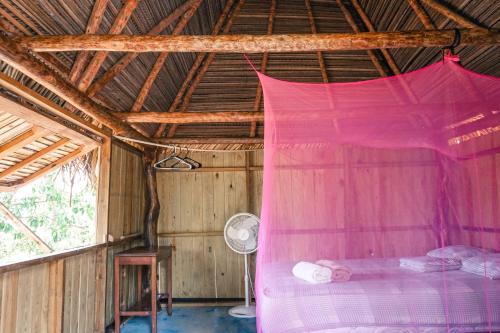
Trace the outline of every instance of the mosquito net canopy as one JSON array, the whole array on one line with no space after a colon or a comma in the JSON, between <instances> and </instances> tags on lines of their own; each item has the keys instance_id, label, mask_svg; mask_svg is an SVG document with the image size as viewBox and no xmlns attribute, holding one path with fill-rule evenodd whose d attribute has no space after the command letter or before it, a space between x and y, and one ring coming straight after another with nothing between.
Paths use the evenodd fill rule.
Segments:
<instances>
[{"instance_id":1,"label":"mosquito net canopy","mask_svg":"<svg viewBox=\"0 0 500 333\"><path fill-rule=\"evenodd\" d=\"M500 157L495 156L500 145L500 79L465 70L453 56L417 71L392 77L352 83L313 84L286 82L258 73L264 92L265 114L265 147L263 199L257 261L256 291L259 331L267 333L288 332L399 332L491 331L500 328L500 279L500 257L494 252L500 250Z\"/></svg>"}]
</instances>

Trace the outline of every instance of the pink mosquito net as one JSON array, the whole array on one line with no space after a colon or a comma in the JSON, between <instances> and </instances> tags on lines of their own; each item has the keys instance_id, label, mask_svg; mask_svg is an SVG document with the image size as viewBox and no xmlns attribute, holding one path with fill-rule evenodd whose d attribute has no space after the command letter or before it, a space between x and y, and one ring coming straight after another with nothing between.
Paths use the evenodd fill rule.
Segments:
<instances>
[{"instance_id":1,"label":"pink mosquito net","mask_svg":"<svg viewBox=\"0 0 500 333\"><path fill-rule=\"evenodd\" d=\"M263 199L257 259L256 293L259 333L293 332L463 332L500 330L500 257L500 162L500 104L500 79L475 73L463 68L453 56L412 73L368 81L351 83L314 84L286 82L258 73L264 92L265 114L265 146ZM294 268L300 262L316 264L318 260L330 260L351 272L350 280L315 283L296 276ZM418 265L431 256L445 259ZM315 279L319 271L306 271Z\"/></svg>"}]
</instances>

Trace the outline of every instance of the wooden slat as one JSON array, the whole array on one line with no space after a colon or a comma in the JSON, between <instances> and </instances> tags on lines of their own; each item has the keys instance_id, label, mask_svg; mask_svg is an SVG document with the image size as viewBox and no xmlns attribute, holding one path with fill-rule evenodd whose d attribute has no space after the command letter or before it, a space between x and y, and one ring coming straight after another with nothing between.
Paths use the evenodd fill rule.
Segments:
<instances>
[{"instance_id":1,"label":"wooden slat","mask_svg":"<svg viewBox=\"0 0 500 333\"><path fill-rule=\"evenodd\" d=\"M64 260L57 260L49 263L50 270L49 281L49 298L48 321L48 333L61 333L62 331L63 302L64 296Z\"/></svg>"},{"instance_id":2,"label":"wooden slat","mask_svg":"<svg viewBox=\"0 0 500 333\"><path fill-rule=\"evenodd\" d=\"M105 11L107 6L108 0L96 0L93 7L85 32L85 34L95 34L98 30L100 24L104 16ZM89 60L91 53L89 52L80 52L77 56L74 62L71 70L69 75L69 79L73 84L78 80Z\"/></svg>"},{"instance_id":3,"label":"wooden slat","mask_svg":"<svg viewBox=\"0 0 500 333\"><path fill-rule=\"evenodd\" d=\"M207 57L194 78L186 92L183 99L179 112L185 112L190 102L190 100L194 92L213 61L215 59L216 53L212 52ZM234 20L238 15L241 9L245 2L245 0L239 0L236 6L232 12L228 17L224 27L222 30L222 34L227 34L230 30L234 22ZM178 126L174 124L170 127L166 137L173 137ZM217 34L212 37L216 38ZM221 25L222 27L222 20Z\"/></svg>"},{"instance_id":4,"label":"wooden slat","mask_svg":"<svg viewBox=\"0 0 500 333\"><path fill-rule=\"evenodd\" d=\"M96 52L85 71L82 75L80 79L78 84L78 88L82 91L86 91L89 86L92 82L100 68L107 56L107 51L99 51L101 52ZM111 27L108 33L111 35L121 33L127 24L130 18L138 4L140 0L126 0Z\"/></svg>"},{"instance_id":5,"label":"wooden slat","mask_svg":"<svg viewBox=\"0 0 500 333\"><path fill-rule=\"evenodd\" d=\"M19 170L27 166L38 159L70 142L70 140L66 138L63 138L51 145L39 151L34 153L28 157L1 172L0 173L0 180L4 179Z\"/></svg>"},{"instance_id":6,"label":"wooden slat","mask_svg":"<svg viewBox=\"0 0 500 333\"><path fill-rule=\"evenodd\" d=\"M18 219L4 204L0 202L0 212L16 230L17 230L33 241L41 250L47 253L52 252L52 248L44 241L40 237L34 233L32 229L28 227L25 223Z\"/></svg>"},{"instance_id":7,"label":"wooden slat","mask_svg":"<svg viewBox=\"0 0 500 333\"><path fill-rule=\"evenodd\" d=\"M109 69L99 78L92 83L86 91L89 97L95 96L98 92L102 90L107 83L108 83L127 67L139 54L137 53L129 53L125 55ZM199 0L188 0L178 7L167 16L148 32L147 35L158 35L169 26L190 8L192 4L193 4Z\"/></svg>"},{"instance_id":8,"label":"wooden slat","mask_svg":"<svg viewBox=\"0 0 500 333\"><path fill-rule=\"evenodd\" d=\"M256 35L239 35L195 36L187 35L173 36L163 35L157 36L131 35L78 35L22 37L18 40L22 45L36 52L52 52L85 51L93 50L103 52L199 52L232 53L294 52L353 50L366 50L388 48L441 47L450 45L455 37L455 29L442 30L370 32L350 33L292 34ZM461 45L496 45L500 43L500 32L496 29L460 29L461 37Z\"/></svg>"}]
</instances>

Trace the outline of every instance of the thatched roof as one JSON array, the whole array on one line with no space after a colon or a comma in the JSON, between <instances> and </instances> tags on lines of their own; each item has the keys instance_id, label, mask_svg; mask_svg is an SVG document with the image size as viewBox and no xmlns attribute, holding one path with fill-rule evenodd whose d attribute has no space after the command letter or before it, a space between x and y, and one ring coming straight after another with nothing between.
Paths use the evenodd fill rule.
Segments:
<instances>
[{"instance_id":1,"label":"thatched roof","mask_svg":"<svg viewBox=\"0 0 500 333\"><path fill-rule=\"evenodd\" d=\"M174 0L110 1L68 0L5 0L0 5L0 16L5 32L11 36L62 35L78 35L88 33L93 19L92 13L94 6L105 5L102 20L92 32L99 34L108 34L111 27L116 26L115 18L123 13L124 6L131 7L120 34L144 35L186 3L184 10L159 34L170 35L177 30L186 35L211 35L215 30L220 34L249 34L256 35L297 33L301 34L375 31L404 31L430 29L468 28L478 26L493 29L500 28L500 2L493 0L432 0L450 10L446 13L440 12L426 0L248 0L244 1L206 0ZM163 54L165 62L160 66L156 76L150 74L160 53L142 53L135 55L128 65L98 90L95 86L126 53L112 52L107 55L88 86L82 88L80 79L85 71L86 62L73 83L99 103L116 112L149 111L215 112L220 111L263 111L257 77L241 54L215 54L210 60L210 54L178 53ZM295 53L269 53L264 69L270 76L291 81L324 82L340 82L366 80L397 73L415 70L438 60L441 55L441 48L394 48L385 53L365 50ZM241 139L254 136L258 138L263 136L263 124L259 122L252 133L252 123L215 123L167 125L160 134L180 140L186 138L195 139L198 146L214 148L236 149L261 146L258 142L249 143ZM500 76L499 47L491 46L459 46L456 50L464 66L480 73ZM43 58L64 76L70 76L78 52L43 53ZM158 123L138 124L146 137L158 134ZM258 69L262 69L264 54L252 54L248 56ZM232 143L203 142L203 138L220 138L239 138ZM425 23L412 6L416 4L429 16L430 22ZM46 95L51 93L39 85L35 90ZM87 61L95 57L94 52L87 52ZM64 101L53 96L49 96L62 106ZM149 89L143 87L149 76L151 85ZM79 112L71 107L71 112Z\"/></svg>"}]
</instances>

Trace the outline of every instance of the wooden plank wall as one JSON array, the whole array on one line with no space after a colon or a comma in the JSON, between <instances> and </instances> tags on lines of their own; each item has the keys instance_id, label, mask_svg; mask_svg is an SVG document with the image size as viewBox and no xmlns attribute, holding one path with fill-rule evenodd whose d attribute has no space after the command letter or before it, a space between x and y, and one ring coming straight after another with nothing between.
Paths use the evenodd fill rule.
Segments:
<instances>
[{"instance_id":1,"label":"wooden plank wall","mask_svg":"<svg viewBox=\"0 0 500 333\"><path fill-rule=\"evenodd\" d=\"M161 207L158 230L160 237L160 244L168 244L176 246L173 256L173 296L184 298L224 298L243 297L242 280L243 258L227 248L223 236L223 230L226 220L235 213L244 212L260 213L260 190L262 182L262 170L249 171L244 168L249 161L254 166L262 165L262 153L252 153L247 156L244 151L230 153L192 153L191 157L202 163L203 168L214 171L184 172L177 173L169 172L158 172L158 189ZM160 291L163 292L164 280L164 271L161 267Z\"/></svg>"},{"instance_id":2,"label":"wooden plank wall","mask_svg":"<svg viewBox=\"0 0 500 333\"><path fill-rule=\"evenodd\" d=\"M145 203L145 180L143 171L142 158L140 153L127 147L117 143L113 143L111 157L109 219L108 234L115 240L119 240L124 237L143 232L143 223ZM113 262L115 253L120 252L132 247L142 245L142 241L136 241L108 248L107 257L107 270L105 320L106 325L113 323L113 309L114 305L113 292L113 279L114 269ZM122 270L120 291L122 304L129 306L136 302L136 269L132 267L127 267Z\"/></svg>"},{"instance_id":3,"label":"wooden plank wall","mask_svg":"<svg viewBox=\"0 0 500 333\"><path fill-rule=\"evenodd\" d=\"M232 214L248 211L259 215L262 195L262 172L263 152L253 152L247 155L243 152L227 153L193 153L189 155L202 163L203 168L193 172L158 172L158 183L161 206L159 225L160 243L175 246L173 262L174 298L226 298L243 297L243 258L230 250L225 244L222 232L226 221ZM428 191L436 181L438 170L435 154L427 150L402 151L396 150L375 151L371 149L345 148L331 158L334 170L329 179L338 192L335 203L325 202L326 206L335 204L336 216L340 227L353 221L361 225L374 225L387 219L401 220L401 216L409 217L400 223L411 225L413 215L421 221L427 219L431 225L435 217L435 193L422 195L428 199L410 212L403 206L398 210L386 210L384 205L395 200L409 206L413 196ZM373 239L358 250L364 252L374 251L388 256L394 252L394 246L390 244L383 249L378 245L377 238ZM294 184L293 172L307 172L300 170L291 172L282 185L284 190L293 188L302 184ZM329 190L319 170L312 176L325 191ZM400 231L397 236L410 240L416 235L414 230ZM432 230L421 230L423 240L433 239ZM358 202L371 202L364 211L353 208ZM418 244L422 251L435 244L427 243ZM320 187L313 194L321 201ZM409 251L415 251L415 246L408 241ZM160 276L165 277L162 270Z\"/></svg>"},{"instance_id":4,"label":"wooden plank wall","mask_svg":"<svg viewBox=\"0 0 500 333\"><path fill-rule=\"evenodd\" d=\"M50 333L62 332L69 333L92 332L96 331L95 324L96 315L95 310L95 292L98 281L95 274L98 263L98 252L103 249L93 249L88 252L68 258L55 260L0 274L0 332L11 333L31 332Z\"/></svg>"},{"instance_id":5,"label":"wooden plank wall","mask_svg":"<svg viewBox=\"0 0 500 333\"><path fill-rule=\"evenodd\" d=\"M448 184L449 207L448 212L453 232L450 240L455 242L459 241L467 244L500 250L500 155L498 154L484 156L459 162L448 161L446 165L449 171L450 177ZM492 135L467 142L462 150L465 155L469 155L474 150L479 151L500 146L500 135Z\"/></svg>"}]
</instances>

